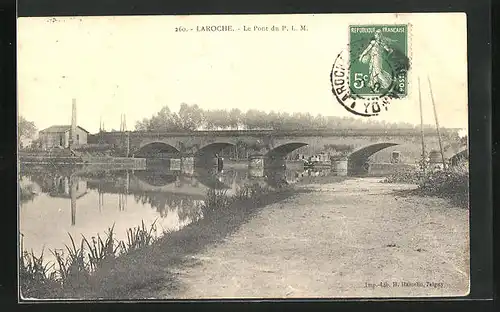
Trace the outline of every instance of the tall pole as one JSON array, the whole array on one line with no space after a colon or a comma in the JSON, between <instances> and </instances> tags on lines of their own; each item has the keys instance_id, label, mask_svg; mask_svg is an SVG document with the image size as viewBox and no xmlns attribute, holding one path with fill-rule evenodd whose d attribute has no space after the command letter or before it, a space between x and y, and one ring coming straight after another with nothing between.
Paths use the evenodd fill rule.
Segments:
<instances>
[{"instance_id":1,"label":"tall pole","mask_svg":"<svg viewBox=\"0 0 500 312\"><path fill-rule=\"evenodd\" d=\"M425 152L424 133L423 113L423 111L421 97L420 79L418 76L418 85L419 103L420 111L421 131L421 135L422 155L422 161L425 162ZM425 172L425 165L423 165L423 169Z\"/></svg>"},{"instance_id":2,"label":"tall pole","mask_svg":"<svg viewBox=\"0 0 500 312\"><path fill-rule=\"evenodd\" d=\"M126 157L129 157L130 151L130 132L127 131L127 144Z\"/></svg>"},{"instance_id":3,"label":"tall pole","mask_svg":"<svg viewBox=\"0 0 500 312\"><path fill-rule=\"evenodd\" d=\"M123 114L123 127L124 131L127 131L126 120L126 114Z\"/></svg>"},{"instance_id":4,"label":"tall pole","mask_svg":"<svg viewBox=\"0 0 500 312\"><path fill-rule=\"evenodd\" d=\"M446 169L446 165L444 155L441 138L440 130L437 113L436 111L436 107L432 91L431 83L428 75L428 80L430 93L433 106L435 120L437 133L438 135L438 140L440 149L441 157L442 157L443 169Z\"/></svg>"},{"instance_id":5,"label":"tall pole","mask_svg":"<svg viewBox=\"0 0 500 312\"><path fill-rule=\"evenodd\" d=\"M69 140L69 147L71 148L77 143L76 136L77 118L76 113L77 115L76 106L76 100L74 97L72 100L72 113L71 124Z\"/></svg>"}]
</instances>

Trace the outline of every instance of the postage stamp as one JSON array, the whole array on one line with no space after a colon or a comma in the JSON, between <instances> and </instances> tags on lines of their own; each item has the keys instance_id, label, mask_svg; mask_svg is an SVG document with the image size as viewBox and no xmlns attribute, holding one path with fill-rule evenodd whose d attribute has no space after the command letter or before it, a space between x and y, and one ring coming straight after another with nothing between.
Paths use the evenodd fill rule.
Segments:
<instances>
[{"instance_id":1,"label":"postage stamp","mask_svg":"<svg viewBox=\"0 0 500 312\"><path fill-rule=\"evenodd\" d=\"M381 111L386 110L393 99L404 99L408 97L409 85L408 73L410 68L408 24L382 25L350 25L348 48L338 54L333 66L331 74L332 91L339 103L351 113L362 116L377 116Z\"/></svg>"},{"instance_id":2,"label":"postage stamp","mask_svg":"<svg viewBox=\"0 0 500 312\"><path fill-rule=\"evenodd\" d=\"M358 43L361 47L365 47L360 54L358 50L350 49L350 62L349 85L351 90L358 96L379 96L391 93L400 97L406 97L408 84L407 77L407 68L405 61L408 55L408 25L351 25L349 31L349 45L354 46Z\"/></svg>"}]
</instances>

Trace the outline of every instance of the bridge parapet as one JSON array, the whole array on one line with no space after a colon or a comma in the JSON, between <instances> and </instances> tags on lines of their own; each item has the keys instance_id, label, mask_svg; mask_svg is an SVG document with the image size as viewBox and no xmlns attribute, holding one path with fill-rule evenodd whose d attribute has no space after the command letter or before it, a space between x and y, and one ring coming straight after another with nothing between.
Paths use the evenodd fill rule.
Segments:
<instances>
[{"instance_id":1,"label":"bridge parapet","mask_svg":"<svg viewBox=\"0 0 500 312\"><path fill-rule=\"evenodd\" d=\"M267 136L271 137L298 136L303 137L318 136L322 137L327 136L373 136L377 137L382 136L395 136L399 137L406 136L412 136L421 137L421 132L420 128L395 129L380 129L360 128L358 129L317 129L295 130L228 130L206 131L202 130L198 131L172 132L156 131L129 131L130 137L154 138L175 137L179 138L196 136L207 137L239 137L243 136L254 137L263 137ZM125 132L115 131L113 132L104 132L96 134L90 136L101 136L105 138L122 136ZM443 136L456 136L461 129L455 128L445 128L440 129ZM429 137L436 137L437 133L435 129L424 129L424 136Z\"/></svg>"}]
</instances>

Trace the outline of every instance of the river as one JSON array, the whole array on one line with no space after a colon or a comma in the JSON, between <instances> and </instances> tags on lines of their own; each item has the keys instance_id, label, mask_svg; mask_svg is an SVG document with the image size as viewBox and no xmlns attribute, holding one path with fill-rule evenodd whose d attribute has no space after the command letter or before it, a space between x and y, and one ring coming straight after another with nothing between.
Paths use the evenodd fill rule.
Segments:
<instances>
[{"instance_id":1,"label":"river","mask_svg":"<svg viewBox=\"0 0 500 312\"><path fill-rule=\"evenodd\" d=\"M59 250L71 245L70 234L78 245L83 236L88 238L104 236L111 226L116 240L127 240L127 229L139 226L143 222L148 229L154 222L157 236L166 231L176 231L203 217L201 206L209 189L225 189L228 195L234 194L238 188L249 182L275 187L283 183L292 184L306 177L326 176L329 172L321 171L304 170L298 167L264 172L264 176L256 177L241 167L229 167L219 172L214 168L197 169L188 175L158 167L152 167L145 170L114 170L86 171L81 168L73 168L23 167L20 173L20 194L19 227L24 251L33 251L36 256L44 252L44 259L51 261L55 260L50 250Z\"/></svg>"}]
</instances>

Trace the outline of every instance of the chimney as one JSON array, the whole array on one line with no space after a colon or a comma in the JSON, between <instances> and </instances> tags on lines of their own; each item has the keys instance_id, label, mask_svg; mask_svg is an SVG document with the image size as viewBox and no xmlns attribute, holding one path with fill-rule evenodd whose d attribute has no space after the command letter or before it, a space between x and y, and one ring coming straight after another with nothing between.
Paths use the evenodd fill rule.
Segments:
<instances>
[{"instance_id":1,"label":"chimney","mask_svg":"<svg viewBox=\"0 0 500 312\"><path fill-rule=\"evenodd\" d=\"M76 134L77 122L76 100L76 99L73 98L72 101L72 117L71 121L70 140L70 147L77 144Z\"/></svg>"}]
</instances>

